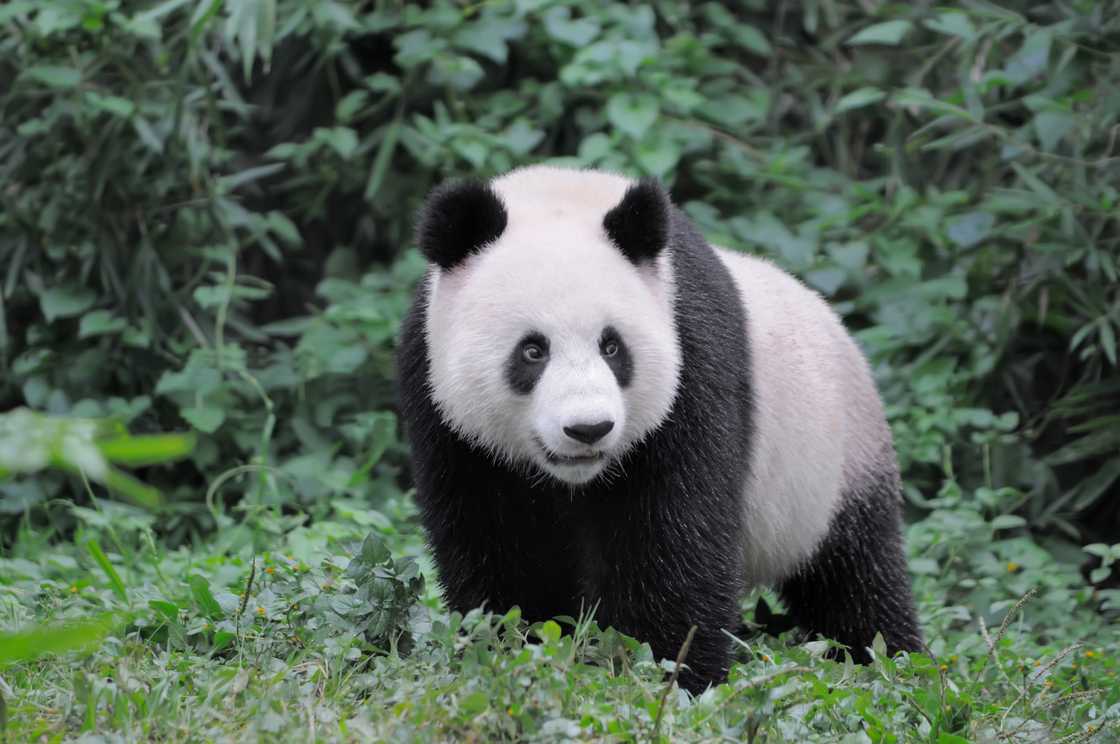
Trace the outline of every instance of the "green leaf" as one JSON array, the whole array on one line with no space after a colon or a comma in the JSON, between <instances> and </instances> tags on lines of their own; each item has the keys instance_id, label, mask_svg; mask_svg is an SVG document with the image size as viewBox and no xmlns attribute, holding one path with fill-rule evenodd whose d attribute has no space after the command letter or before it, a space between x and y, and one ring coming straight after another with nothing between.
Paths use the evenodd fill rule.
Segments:
<instances>
[{"instance_id":1,"label":"green leaf","mask_svg":"<svg viewBox=\"0 0 1120 744\"><path fill-rule=\"evenodd\" d=\"M859 108L876 103L882 100L886 97L886 93L875 87L867 86L858 89L843 96L837 103L835 109L837 113Z\"/></svg>"},{"instance_id":2,"label":"green leaf","mask_svg":"<svg viewBox=\"0 0 1120 744\"><path fill-rule=\"evenodd\" d=\"M770 103L769 93L764 90L751 91L749 96L731 94L708 99L697 109L697 113L723 127L733 130L749 122L764 120L768 114Z\"/></svg>"},{"instance_id":3,"label":"green leaf","mask_svg":"<svg viewBox=\"0 0 1120 744\"><path fill-rule=\"evenodd\" d=\"M955 734L947 733L942 733L938 734L937 744L971 744L971 740Z\"/></svg>"},{"instance_id":4,"label":"green leaf","mask_svg":"<svg viewBox=\"0 0 1120 744\"><path fill-rule=\"evenodd\" d=\"M1114 457L1102 465L1094 474L1080 481L1075 488L1075 498L1071 501L1074 511L1080 512L1098 501L1116 481L1120 481L1120 458Z\"/></svg>"},{"instance_id":5,"label":"green leaf","mask_svg":"<svg viewBox=\"0 0 1120 744\"><path fill-rule=\"evenodd\" d=\"M320 128L315 130L315 138L331 147L345 160L349 160L357 149L359 142L356 132L352 129L347 127L335 127L331 128Z\"/></svg>"},{"instance_id":6,"label":"green leaf","mask_svg":"<svg viewBox=\"0 0 1120 744\"><path fill-rule=\"evenodd\" d=\"M554 644L559 640L562 634L562 630L559 624L552 620L548 620L541 624L536 631L537 635L544 641L549 644Z\"/></svg>"},{"instance_id":7,"label":"green leaf","mask_svg":"<svg viewBox=\"0 0 1120 744\"><path fill-rule=\"evenodd\" d=\"M658 100L653 96L648 94L616 93L609 99L606 111L608 120L617 128L635 139L640 139L657 119L659 110Z\"/></svg>"},{"instance_id":8,"label":"green leaf","mask_svg":"<svg viewBox=\"0 0 1120 744\"><path fill-rule=\"evenodd\" d=\"M266 219L270 230L276 234L289 245L296 246L302 245L302 237L297 227L283 212L274 211L269 213Z\"/></svg>"},{"instance_id":9,"label":"green leaf","mask_svg":"<svg viewBox=\"0 0 1120 744\"><path fill-rule=\"evenodd\" d=\"M1071 441L1042 459L1049 465L1065 465L1102 454L1114 455L1120 448L1120 428L1115 429L1105 429Z\"/></svg>"},{"instance_id":10,"label":"green leaf","mask_svg":"<svg viewBox=\"0 0 1120 744\"><path fill-rule=\"evenodd\" d=\"M1043 151L1048 152L1053 152L1059 142L1074 129L1077 119L1073 114L1065 111L1044 111L1034 116L1033 125Z\"/></svg>"},{"instance_id":11,"label":"green leaf","mask_svg":"<svg viewBox=\"0 0 1120 744\"><path fill-rule=\"evenodd\" d=\"M523 20L493 15L484 17L457 30L452 39L457 47L485 56L499 64L505 64L508 56L508 41L520 38L524 35L527 27Z\"/></svg>"},{"instance_id":12,"label":"green leaf","mask_svg":"<svg viewBox=\"0 0 1120 744\"><path fill-rule=\"evenodd\" d=\"M429 81L435 85L446 85L457 91L464 92L473 88L484 76L484 71L477 61L469 57L458 55L440 54L433 60L429 73Z\"/></svg>"},{"instance_id":13,"label":"green leaf","mask_svg":"<svg viewBox=\"0 0 1120 744\"><path fill-rule=\"evenodd\" d=\"M88 91L85 96L86 101L94 108L101 110L122 118L128 118L135 112L136 106L131 100L122 97L111 95L103 95L93 91Z\"/></svg>"},{"instance_id":14,"label":"green leaf","mask_svg":"<svg viewBox=\"0 0 1120 744\"><path fill-rule=\"evenodd\" d=\"M187 408L181 409L180 413L191 426L199 431L209 434L213 433L221 426L225 419L225 413L223 409L209 406L194 406Z\"/></svg>"},{"instance_id":15,"label":"green leaf","mask_svg":"<svg viewBox=\"0 0 1120 744\"><path fill-rule=\"evenodd\" d=\"M895 95L891 100L895 105L905 107L912 107L931 111L940 114L965 119L971 122L977 122L976 118L965 108L937 99L927 90L920 88L907 88Z\"/></svg>"},{"instance_id":16,"label":"green leaf","mask_svg":"<svg viewBox=\"0 0 1120 744\"><path fill-rule=\"evenodd\" d=\"M995 223L994 216L986 212L976 211L955 217L948 222L946 229L947 236L958 246L964 248L970 247L979 243L989 235Z\"/></svg>"},{"instance_id":17,"label":"green leaf","mask_svg":"<svg viewBox=\"0 0 1120 744\"><path fill-rule=\"evenodd\" d=\"M87 549L91 555L107 577L114 592L122 602L128 602L128 597L125 585L123 581L103 551L96 539L90 539L86 544Z\"/></svg>"},{"instance_id":18,"label":"green leaf","mask_svg":"<svg viewBox=\"0 0 1120 744\"><path fill-rule=\"evenodd\" d=\"M1107 359L1115 367L1117 363L1117 342L1115 332L1111 323L1108 317L1103 317L1098 322L1101 345Z\"/></svg>"},{"instance_id":19,"label":"green leaf","mask_svg":"<svg viewBox=\"0 0 1120 744\"><path fill-rule=\"evenodd\" d=\"M753 26L743 23L739 23L734 26L733 36L739 46L759 56L768 57L772 54L772 49L769 42L763 33Z\"/></svg>"},{"instance_id":20,"label":"green leaf","mask_svg":"<svg viewBox=\"0 0 1120 744\"><path fill-rule=\"evenodd\" d=\"M30 630L0 633L0 666L26 661L47 655L54 655L70 651L81 651L92 650L107 636L120 621L120 616L115 613L106 613L90 619L76 621L49 627L37 627Z\"/></svg>"},{"instance_id":21,"label":"green leaf","mask_svg":"<svg viewBox=\"0 0 1120 744\"><path fill-rule=\"evenodd\" d=\"M397 64L406 69L410 69L431 61L446 47L446 42L442 39L434 38L426 29L417 29L407 33L399 35L394 39L394 44L398 50L394 58Z\"/></svg>"},{"instance_id":22,"label":"green leaf","mask_svg":"<svg viewBox=\"0 0 1120 744\"><path fill-rule=\"evenodd\" d=\"M925 21L924 25L928 28L939 33L955 36L969 41L976 37L976 31L970 19L965 13L954 10L940 12L935 18Z\"/></svg>"},{"instance_id":23,"label":"green leaf","mask_svg":"<svg viewBox=\"0 0 1120 744\"><path fill-rule=\"evenodd\" d=\"M877 44L892 45L897 45L912 28L912 22L905 20L893 20L872 25L863 29L845 43L849 45Z\"/></svg>"},{"instance_id":24,"label":"green leaf","mask_svg":"<svg viewBox=\"0 0 1120 744\"><path fill-rule=\"evenodd\" d=\"M168 462L180 459L190 454L197 440L193 434L158 434L156 435L128 436L98 441L97 445L104 457L113 463L136 467Z\"/></svg>"},{"instance_id":25,"label":"green leaf","mask_svg":"<svg viewBox=\"0 0 1120 744\"><path fill-rule=\"evenodd\" d=\"M64 89L76 87L81 81L81 74L78 70L68 67L48 65L41 65L28 68L23 74L36 81L54 88Z\"/></svg>"},{"instance_id":26,"label":"green leaf","mask_svg":"<svg viewBox=\"0 0 1120 744\"><path fill-rule=\"evenodd\" d=\"M489 706L489 697L486 692L480 690L469 694L458 701L458 708L462 715L472 718L487 710Z\"/></svg>"},{"instance_id":27,"label":"green leaf","mask_svg":"<svg viewBox=\"0 0 1120 744\"><path fill-rule=\"evenodd\" d=\"M163 600L149 600L149 606L161 614L169 621L177 622L179 615L179 609L178 605L172 602Z\"/></svg>"},{"instance_id":28,"label":"green leaf","mask_svg":"<svg viewBox=\"0 0 1120 744\"><path fill-rule=\"evenodd\" d=\"M563 42L577 48L584 48L599 35L600 27L598 23L589 18L582 18L574 21L570 19L571 13L570 9L561 5L551 8L544 16L544 28L547 34L554 40Z\"/></svg>"},{"instance_id":29,"label":"green leaf","mask_svg":"<svg viewBox=\"0 0 1120 744\"><path fill-rule=\"evenodd\" d=\"M839 267L824 267L806 272L804 276L806 282L826 296L832 296L843 285L848 273Z\"/></svg>"},{"instance_id":30,"label":"green leaf","mask_svg":"<svg viewBox=\"0 0 1120 744\"><path fill-rule=\"evenodd\" d=\"M191 591L192 597L204 615L213 620L223 619L225 615L220 605L215 598L206 579L196 574L189 577L188 581Z\"/></svg>"},{"instance_id":31,"label":"green leaf","mask_svg":"<svg viewBox=\"0 0 1120 744\"><path fill-rule=\"evenodd\" d=\"M84 287L72 286L52 287L44 290L39 298L41 310L49 323L59 318L72 317L80 314L92 306L97 301L97 294L92 290Z\"/></svg>"},{"instance_id":32,"label":"green leaf","mask_svg":"<svg viewBox=\"0 0 1120 744\"><path fill-rule=\"evenodd\" d=\"M1022 85L1044 71L1048 65L1052 36L1050 31L1039 29L1027 36L1018 52L1009 59L1004 69L1004 75L1013 85Z\"/></svg>"},{"instance_id":33,"label":"green leaf","mask_svg":"<svg viewBox=\"0 0 1120 744\"><path fill-rule=\"evenodd\" d=\"M524 118L518 118L505 129L501 136L502 140L513 153L520 156L526 155L544 139L545 133L539 129L535 128Z\"/></svg>"},{"instance_id":34,"label":"green leaf","mask_svg":"<svg viewBox=\"0 0 1120 744\"><path fill-rule=\"evenodd\" d=\"M159 490L148 485L119 470L110 467L102 480L105 486L136 504L150 510L156 510L162 505L163 497Z\"/></svg>"},{"instance_id":35,"label":"green leaf","mask_svg":"<svg viewBox=\"0 0 1120 744\"><path fill-rule=\"evenodd\" d=\"M117 317L107 310L96 310L84 315L81 320L78 334L79 338L87 338L95 336L118 333L126 328L127 324L125 320Z\"/></svg>"},{"instance_id":36,"label":"green leaf","mask_svg":"<svg viewBox=\"0 0 1120 744\"><path fill-rule=\"evenodd\" d=\"M1007 514L997 516L991 520L990 525L994 530L1019 528L1027 526L1027 522L1022 516Z\"/></svg>"}]
</instances>

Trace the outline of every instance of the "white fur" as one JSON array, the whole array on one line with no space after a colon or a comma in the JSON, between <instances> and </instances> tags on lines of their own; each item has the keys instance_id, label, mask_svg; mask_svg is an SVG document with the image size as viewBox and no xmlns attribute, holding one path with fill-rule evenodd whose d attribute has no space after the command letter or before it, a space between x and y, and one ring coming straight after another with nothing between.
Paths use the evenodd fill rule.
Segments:
<instances>
[{"instance_id":1,"label":"white fur","mask_svg":"<svg viewBox=\"0 0 1120 744\"><path fill-rule=\"evenodd\" d=\"M430 281L427 326L433 397L446 423L510 463L532 466L570 484L590 481L665 420L675 396L679 376L680 354L672 312L672 282L667 261L637 270L608 239L602 224L606 212L620 201L631 181L611 174L536 167L512 172L492 184L508 211L507 228L495 242L450 271L434 272ZM506 362L517 343L533 330L549 338L550 360L542 377L528 396L515 394L505 377ZM622 390L599 352L600 335L608 324L619 332L632 355L634 372L630 386ZM565 425L613 420L612 432L589 448L564 435ZM540 444L564 457L603 453L599 463L577 465L549 462Z\"/></svg>"},{"instance_id":2,"label":"white fur","mask_svg":"<svg viewBox=\"0 0 1120 744\"><path fill-rule=\"evenodd\" d=\"M866 360L825 300L794 278L765 260L717 248L740 291L746 312L755 404L754 447L744 501L748 579L753 585L778 583L809 558L828 530L846 484L881 459L891 439Z\"/></svg>"}]
</instances>

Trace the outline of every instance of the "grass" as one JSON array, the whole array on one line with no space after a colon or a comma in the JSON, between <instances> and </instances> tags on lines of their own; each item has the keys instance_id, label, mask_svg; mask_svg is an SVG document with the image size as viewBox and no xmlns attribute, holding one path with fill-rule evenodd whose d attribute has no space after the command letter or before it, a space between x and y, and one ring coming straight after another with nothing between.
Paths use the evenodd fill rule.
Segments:
<instances>
[{"instance_id":1,"label":"grass","mask_svg":"<svg viewBox=\"0 0 1120 744\"><path fill-rule=\"evenodd\" d=\"M307 525L265 510L240 523L222 514L223 526L210 542L168 551L150 537L151 516L130 506L101 501L97 509L70 507L83 525L72 541L45 550L46 535L25 529L10 556L0 560L0 626L10 629L65 627L74 618L114 618L109 624L84 626L89 637L71 639L86 649L0 663L10 742L68 740L259 741L818 741L823 742L1112 741L1120 737L1119 631L1075 574L1059 565L998 565L985 577L983 549L968 555L968 537L944 533L944 521L911 527L911 549L924 548L926 528L935 529L953 549L978 588L962 590L957 572L918 575L915 581L931 653L885 658L863 667L824 660L827 642L759 636L742 640L729 681L694 699L665 681L671 662L656 663L646 647L583 618L525 627L517 613L450 615L441 609L409 500L395 497L377 511L339 500L331 518ZM15 648L12 634L0 638L0 649Z\"/></svg>"}]
</instances>

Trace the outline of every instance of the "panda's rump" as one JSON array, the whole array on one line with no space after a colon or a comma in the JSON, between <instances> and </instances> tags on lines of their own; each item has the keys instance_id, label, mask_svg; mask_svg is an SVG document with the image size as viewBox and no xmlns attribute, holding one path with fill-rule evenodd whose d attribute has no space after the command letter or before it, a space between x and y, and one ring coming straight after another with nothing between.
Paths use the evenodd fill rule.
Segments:
<instances>
[{"instance_id":1,"label":"panda's rump","mask_svg":"<svg viewBox=\"0 0 1120 744\"><path fill-rule=\"evenodd\" d=\"M747 578L750 584L777 584L810 558L827 533L847 483L876 465L890 439L877 393L865 358L826 302L812 290L769 262L742 254L716 249L736 281L744 305L752 375L753 429L751 462L743 493Z\"/></svg>"}]
</instances>

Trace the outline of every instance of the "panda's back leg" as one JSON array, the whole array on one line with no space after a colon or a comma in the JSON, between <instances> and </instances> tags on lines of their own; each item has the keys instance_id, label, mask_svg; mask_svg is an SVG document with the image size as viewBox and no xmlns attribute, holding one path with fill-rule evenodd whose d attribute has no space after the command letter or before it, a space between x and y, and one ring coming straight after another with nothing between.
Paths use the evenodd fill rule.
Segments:
<instances>
[{"instance_id":1,"label":"panda's back leg","mask_svg":"<svg viewBox=\"0 0 1120 744\"><path fill-rule=\"evenodd\" d=\"M810 634L819 634L847 645L855 661L865 663L870 660L867 651L877 632L882 632L888 652L921 650L922 638L914 605L902 538L898 475L892 466L872 476L863 476L846 490L826 536L811 558L780 586L780 593L795 623Z\"/></svg>"}]
</instances>

